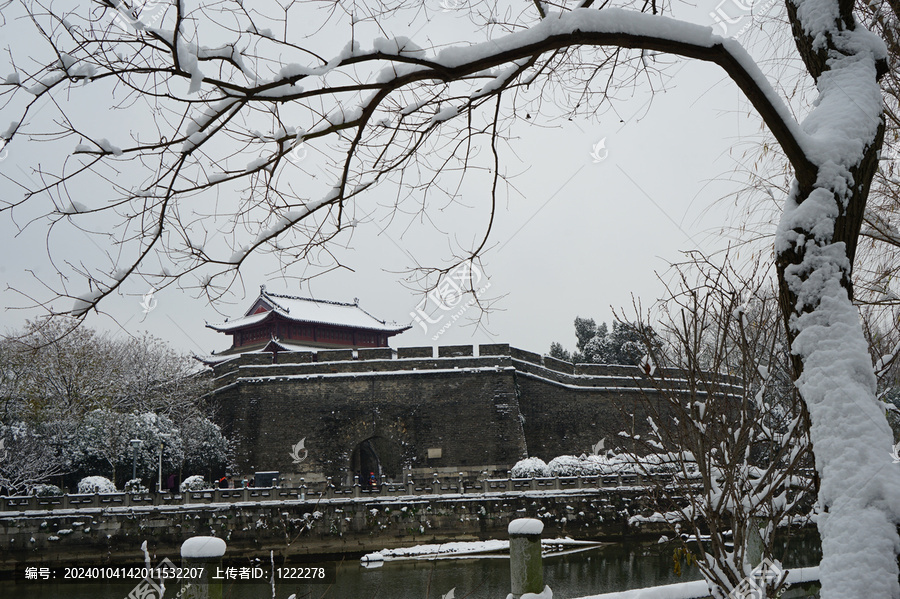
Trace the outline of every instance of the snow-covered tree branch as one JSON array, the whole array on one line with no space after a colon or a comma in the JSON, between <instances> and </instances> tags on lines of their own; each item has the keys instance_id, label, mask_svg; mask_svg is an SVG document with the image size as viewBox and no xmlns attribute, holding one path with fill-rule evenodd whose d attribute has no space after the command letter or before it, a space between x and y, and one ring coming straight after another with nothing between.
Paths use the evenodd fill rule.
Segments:
<instances>
[{"instance_id":1,"label":"snow-covered tree branch","mask_svg":"<svg viewBox=\"0 0 900 599\"><path fill-rule=\"evenodd\" d=\"M685 536L684 551L690 551L694 543L701 549L695 559L715 598L728 598L764 557L773 562L784 558L774 552L776 535L784 541L792 526L807 521L815 496L811 449L800 398L791 384L790 361L785 332L778 327L780 312L768 267L756 263L746 275L726 258L720 265L695 253L687 263L675 265L676 279L660 306L663 315L659 325L638 314L648 364L654 364L648 380L655 393L645 395L643 406L648 413L649 433L630 440L645 451L669 456L673 480L658 484L658 510ZM767 596L779 596L783 580L765 580ZM665 342L661 344L651 324L658 328Z\"/></svg>"},{"instance_id":2,"label":"snow-covered tree branch","mask_svg":"<svg viewBox=\"0 0 900 599\"><path fill-rule=\"evenodd\" d=\"M374 40L369 50L354 40L327 61L308 51L299 53L300 63L282 59L277 69L261 56L236 47L263 45L274 55L298 48L260 33L252 21L233 12L240 24L208 33L214 40L226 35L231 41L215 48L201 45L207 24L202 14L192 17L177 3L174 18L139 28L130 35L97 18L76 27L77 14L47 15L50 23L40 28L52 45L55 61L34 72L17 72L7 77L5 96L31 96L17 122L3 137L13 143L38 100L77 85L97 85L114 78L127 90L123 103L149 92L164 115L157 119L155 135L144 139L109 141L66 119L55 136L74 140L73 163L57 173L39 169L42 185L28 188L21 201L9 201L3 209L11 212L36 195L55 197L54 210L43 217L52 227L69 222L88 230L101 212L116 211L121 224L118 242L129 259L111 256L112 271L69 265L87 280L87 291L59 291L76 300L71 313L80 317L116 290L126 278L141 276L156 288L196 272L200 285L216 296L252 252L272 251L288 263L301 259L355 225L355 218L347 215L357 195L420 161L422 152L437 133L455 140L452 144L470 146L474 137L490 135L489 122L476 127L479 109L495 107L493 98L555 76L553 70L588 67L591 59L579 57L579 48L637 48L695 58L720 65L747 95L784 148L801 180L810 183L814 172L802 148L803 137L783 103L745 51L735 41L714 36L709 28L633 11L580 9L551 15L533 27L471 46L448 48L432 54L404 38ZM235 240L214 248L206 244L213 227L180 217L185 205L206 190L243 185L243 198L226 224ZM301 197L279 180L294 169L292 157L327 139L341 147L330 170L334 180L315 196ZM85 203L72 196L70 184L93 176L109 181L110 174L137 160L151 167L153 174L131 188L110 180L108 201ZM426 170L466 169L469 149L459 165L437 163ZM609 52L601 61L611 68L624 61ZM634 65L620 64L618 68L640 69ZM239 156L257 156L239 163ZM209 218L225 216L210 211Z\"/></svg>"}]
</instances>

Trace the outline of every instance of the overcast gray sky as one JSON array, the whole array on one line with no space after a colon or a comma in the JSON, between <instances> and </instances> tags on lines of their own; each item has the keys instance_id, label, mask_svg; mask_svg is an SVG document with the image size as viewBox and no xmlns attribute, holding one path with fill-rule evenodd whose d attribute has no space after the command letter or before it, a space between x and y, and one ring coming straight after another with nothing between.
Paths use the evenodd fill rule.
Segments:
<instances>
[{"instance_id":1,"label":"overcast gray sky","mask_svg":"<svg viewBox=\"0 0 900 599\"><path fill-rule=\"evenodd\" d=\"M393 339L392 346L506 342L528 350L546 352L553 340L574 347L573 319L579 315L610 322L610 306L631 312L632 294L648 309L664 293L657 277L686 250L720 251L730 240L721 230L736 224L735 210L719 200L739 187L728 179L735 165L733 154L743 152L759 134L759 122L738 90L713 66L672 58L664 93L638 85L629 101L621 101L599 118L557 122L521 121L515 124L504 160L514 188L503 197L484 260L483 299L490 300L493 310L482 318L481 326L464 326L479 313L474 306L435 339L450 314L428 311L441 322L424 330L418 326ZM200 353L227 348L227 337L205 328L203 324L243 313L263 282L271 291L343 301L359 298L361 306L379 318L409 323L423 296L403 282L403 272L418 263L437 263L449 257L447 238L435 234L435 229L458 232L465 246L484 230L488 187L477 177L464 188L462 204L434 212L435 223L423 224L398 219L388 225L378 217L361 220L346 246L336 249L347 267L299 284L297 278L282 278L273 262L262 256L249 261L229 303L212 307L192 291L171 287L153 294L155 308L146 313L141 303L151 288L137 280L124 286L124 293L103 304L107 315L90 315L87 324L123 335L147 330L182 350ZM32 225L20 234L9 215L0 217L4 250L0 268L3 325L15 329L41 311L15 308L30 305L26 295L42 299L48 296L38 277L56 280L46 249L46 227ZM43 152L41 143L21 135L7 147L0 172L14 179L35 179L34 165L61 159ZM73 261L96 259L101 249L88 235L71 230L52 240L57 255ZM463 29L460 8L435 14L413 40L449 38ZM0 32L17 57L36 40L26 21L8 17ZM357 203L362 216L378 203L389 203L395 190L383 185ZM706 25L718 3L708 2L693 8L680 7L680 15ZM82 103L86 120L95 119L99 127L108 116L102 101L93 104L88 93ZM39 131L42 118L54 118L53 106L38 111L25 131ZM22 194L6 177L0 183L0 191L7 202ZM0 130L12 119L16 105L0 108ZM22 210L12 215L21 227L32 212ZM128 118L148 119L136 105ZM298 266L286 274L301 278L305 271ZM0 69L0 78L13 69L7 61Z\"/></svg>"}]
</instances>

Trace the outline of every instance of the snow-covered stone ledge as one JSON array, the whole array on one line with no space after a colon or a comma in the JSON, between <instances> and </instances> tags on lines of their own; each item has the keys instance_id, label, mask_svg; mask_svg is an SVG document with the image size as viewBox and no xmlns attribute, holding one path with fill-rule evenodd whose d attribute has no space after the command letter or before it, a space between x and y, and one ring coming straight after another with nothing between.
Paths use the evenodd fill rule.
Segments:
<instances>
[{"instance_id":1,"label":"snow-covered stone ledge","mask_svg":"<svg viewBox=\"0 0 900 599\"><path fill-rule=\"evenodd\" d=\"M179 493L108 493L43 497L33 496L0 496L0 513L72 510L167 507L181 505L255 503L259 502L312 501L359 499L368 501L382 498L395 499L420 496L464 495L473 497L503 493L540 492L546 493L567 492L596 489L630 489L652 486L667 480L672 475L649 475L636 472L621 472L617 474L523 478L487 479L469 483L453 477L436 477L431 480L402 483L386 483L373 490L362 488L359 484L347 487L314 485L292 488L209 489Z\"/></svg>"},{"instance_id":2,"label":"snow-covered stone ledge","mask_svg":"<svg viewBox=\"0 0 900 599\"><path fill-rule=\"evenodd\" d=\"M577 599L706 599L710 597L708 586L704 580L698 580L680 583L587 596ZM791 585L805 585L805 583L813 583L819 581L819 566L799 568L790 569L787 574L786 581ZM793 589L789 588L779 598L784 599L790 599L794 597L801 597L805 599L808 595L807 590L799 588Z\"/></svg>"}]
</instances>

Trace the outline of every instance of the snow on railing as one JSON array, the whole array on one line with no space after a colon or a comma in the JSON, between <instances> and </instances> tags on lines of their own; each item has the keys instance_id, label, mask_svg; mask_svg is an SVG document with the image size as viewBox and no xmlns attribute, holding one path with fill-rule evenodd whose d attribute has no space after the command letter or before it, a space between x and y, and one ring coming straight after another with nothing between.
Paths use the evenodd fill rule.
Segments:
<instances>
[{"instance_id":1,"label":"snow on railing","mask_svg":"<svg viewBox=\"0 0 900 599\"><path fill-rule=\"evenodd\" d=\"M672 480L672 474L627 474L534 478L506 478L470 479L463 477L442 477L435 475L430 479L416 481L407 476L407 482L386 482L370 487L361 486L358 482L352 485L333 485L331 479L308 485L303 482L297 487L255 487L231 489L226 488L179 492L71 494L56 496L0 496L0 512L75 510L106 508L277 501L317 501L325 499L347 499L377 497L464 494L541 492L552 493L583 489L612 489L666 484Z\"/></svg>"}]
</instances>

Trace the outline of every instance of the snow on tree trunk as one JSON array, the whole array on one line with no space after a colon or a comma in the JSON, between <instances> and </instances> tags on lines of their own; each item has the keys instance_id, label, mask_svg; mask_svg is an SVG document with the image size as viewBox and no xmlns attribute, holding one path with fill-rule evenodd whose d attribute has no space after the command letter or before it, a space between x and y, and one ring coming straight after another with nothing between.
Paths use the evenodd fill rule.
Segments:
<instances>
[{"instance_id":1,"label":"snow on tree trunk","mask_svg":"<svg viewBox=\"0 0 900 599\"><path fill-rule=\"evenodd\" d=\"M897 471L890 458L892 434L884 415L884 409L875 400L875 378L856 311L840 281L843 270L835 267L843 248L836 244L806 255L820 262L801 284L797 275L787 275L788 284L799 283L801 291L819 295L817 308L794 319L792 325L797 335L791 349L803 360L803 371L796 383L809 411L811 426L810 433L820 480L819 505L822 512L818 524L823 544L823 558L820 569L823 587L822 598L900 597L896 557L898 538L888 500L899 493Z\"/></svg>"},{"instance_id":2,"label":"snow on tree trunk","mask_svg":"<svg viewBox=\"0 0 900 599\"><path fill-rule=\"evenodd\" d=\"M815 107L803 122L805 152L816 170L808 185L794 181L775 240L782 304L787 320L798 377L796 383L807 408L816 467L820 477L819 506L822 512L818 525L823 545L821 576L823 599L878 597L900 597L896 556L899 546L894 505L900 495L900 469L891 463L892 434L880 403L876 399L876 380L856 308L852 305L851 267L868 189L883 134L882 97L877 78L887 52L882 41L855 23L848 6L833 0L789 0L788 6L798 47L820 91Z\"/></svg>"}]
</instances>

